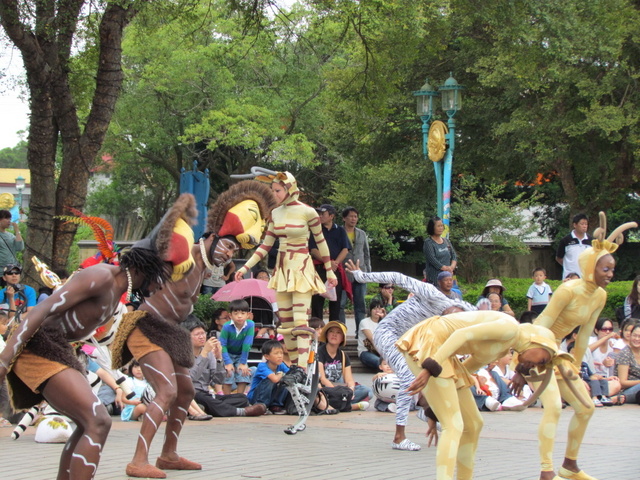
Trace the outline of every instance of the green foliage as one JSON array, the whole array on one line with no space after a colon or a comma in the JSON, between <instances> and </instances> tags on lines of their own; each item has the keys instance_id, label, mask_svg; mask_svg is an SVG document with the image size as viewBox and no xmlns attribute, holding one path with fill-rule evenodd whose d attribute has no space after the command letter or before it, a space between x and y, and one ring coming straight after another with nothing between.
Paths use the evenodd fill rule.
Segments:
<instances>
[{"instance_id":1,"label":"green foliage","mask_svg":"<svg viewBox=\"0 0 640 480\"><path fill-rule=\"evenodd\" d=\"M0 168L28 168L27 157L27 142L21 140L16 146L4 148L0 150Z\"/></svg>"},{"instance_id":2,"label":"green foliage","mask_svg":"<svg viewBox=\"0 0 640 480\"><path fill-rule=\"evenodd\" d=\"M504 185L487 184L481 185L473 176L464 175L454 190L455 202L452 207L454 218L452 224L451 239L458 253L460 272L467 282L475 280L491 271L492 257L487 255L485 245L491 245L493 254L526 254L529 250L522 240L535 231L535 227L532 222L523 222L523 210L531 205L531 200L526 200L523 193L518 195L513 199L507 200L500 198L505 189Z\"/></svg>"},{"instance_id":3,"label":"green foliage","mask_svg":"<svg viewBox=\"0 0 640 480\"><path fill-rule=\"evenodd\" d=\"M505 289L505 297L508 301L517 318L527 309L527 299L526 295L529 287L533 283L533 279L511 278L502 278L500 279ZM600 316L611 318L615 320L615 308L623 304L624 300L631 290L633 281L616 281L609 284L606 290L607 294L607 302ZM484 288L486 282L462 285L463 295L463 299L468 302L475 305ZM551 287L554 292L563 281L558 280L551 280L547 279L546 281Z\"/></svg>"},{"instance_id":4,"label":"green foliage","mask_svg":"<svg viewBox=\"0 0 640 480\"><path fill-rule=\"evenodd\" d=\"M198 299L194 305L193 314L199 318L208 327L210 327L212 320L214 311L220 308L228 308L228 302L217 302L211 299L211 295L200 295Z\"/></svg>"}]
</instances>

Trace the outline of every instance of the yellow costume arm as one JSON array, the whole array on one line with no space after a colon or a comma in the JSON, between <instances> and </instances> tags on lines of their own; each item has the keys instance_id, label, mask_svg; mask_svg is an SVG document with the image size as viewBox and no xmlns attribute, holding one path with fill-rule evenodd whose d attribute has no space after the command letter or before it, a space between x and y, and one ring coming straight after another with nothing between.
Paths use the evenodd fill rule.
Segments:
<instances>
[{"instance_id":1,"label":"yellow costume arm","mask_svg":"<svg viewBox=\"0 0 640 480\"><path fill-rule=\"evenodd\" d=\"M237 271L242 273L242 275L246 274L249 270L265 257L271 249L275 242L276 236L273 232L274 232L274 227L273 222L269 222L268 226L263 243L259 246L252 256L250 257L242 268Z\"/></svg>"},{"instance_id":2,"label":"yellow costume arm","mask_svg":"<svg viewBox=\"0 0 640 480\"><path fill-rule=\"evenodd\" d=\"M319 251L327 274L327 279L335 279L336 277L332 269L330 255L328 247L322 231L322 228L317 212L313 211L313 217L309 219L308 224L311 231L314 236L318 251Z\"/></svg>"},{"instance_id":3,"label":"yellow costume arm","mask_svg":"<svg viewBox=\"0 0 640 480\"><path fill-rule=\"evenodd\" d=\"M506 349L505 345L509 345L514 342L517 337L517 324L512 323L504 320L496 320L489 322L475 325L457 330L451 334L447 340L442 344L433 358L440 364L457 353L468 353L467 349L461 349L469 343L474 342L496 341L495 346L491 347L496 349L496 359ZM441 320L447 319L443 316Z\"/></svg>"},{"instance_id":4,"label":"yellow costume arm","mask_svg":"<svg viewBox=\"0 0 640 480\"><path fill-rule=\"evenodd\" d=\"M602 302L600 307L595 309L592 313L590 318L587 323L580 327L580 329L574 345L573 358L574 356L574 364L579 368L581 367L581 363L587 348L588 348L589 338L593 332L600 313L604 306L604 302Z\"/></svg>"},{"instance_id":5,"label":"yellow costume arm","mask_svg":"<svg viewBox=\"0 0 640 480\"><path fill-rule=\"evenodd\" d=\"M535 319L534 324L542 326L551 329L557 319L573 298L572 291L568 288L562 288L561 285L553 294L548 304L540 315Z\"/></svg>"}]
</instances>

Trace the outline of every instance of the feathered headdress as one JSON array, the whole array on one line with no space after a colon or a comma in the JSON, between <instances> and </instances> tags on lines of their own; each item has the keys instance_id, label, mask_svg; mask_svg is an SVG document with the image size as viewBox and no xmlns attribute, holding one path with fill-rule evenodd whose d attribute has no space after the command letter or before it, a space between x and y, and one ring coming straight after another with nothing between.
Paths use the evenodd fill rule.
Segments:
<instances>
[{"instance_id":1,"label":"feathered headdress","mask_svg":"<svg viewBox=\"0 0 640 480\"><path fill-rule=\"evenodd\" d=\"M99 251L99 256L89 258L89 265L82 264L82 268L98 263L106 262L107 263L115 263L120 249L113 242L114 233L111 224L103 218L95 216L87 216L80 211L72 207L64 207L77 216L62 215L55 218L63 220L67 223L71 223L90 226Z\"/></svg>"}]
</instances>

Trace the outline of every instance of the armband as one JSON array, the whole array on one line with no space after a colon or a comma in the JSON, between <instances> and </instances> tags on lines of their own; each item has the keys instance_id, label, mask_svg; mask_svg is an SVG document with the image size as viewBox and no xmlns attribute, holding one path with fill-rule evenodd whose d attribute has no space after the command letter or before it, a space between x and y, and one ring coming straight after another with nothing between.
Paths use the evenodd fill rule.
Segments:
<instances>
[{"instance_id":1,"label":"armband","mask_svg":"<svg viewBox=\"0 0 640 480\"><path fill-rule=\"evenodd\" d=\"M438 377L442 371L442 366L435 360L429 357L423 361L421 365L423 369L427 370L433 377Z\"/></svg>"}]
</instances>

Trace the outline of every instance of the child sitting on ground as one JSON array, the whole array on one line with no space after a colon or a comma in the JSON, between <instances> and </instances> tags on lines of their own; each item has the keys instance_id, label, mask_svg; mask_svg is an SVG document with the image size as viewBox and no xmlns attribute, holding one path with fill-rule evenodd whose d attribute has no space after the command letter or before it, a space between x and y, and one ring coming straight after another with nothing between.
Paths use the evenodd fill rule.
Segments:
<instances>
[{"instance_id":1,"label":"child sitting on ground","mask_svg":"<svg viewBox=\"0 0 640 480\"><path fill-rule=\"evenodd\" d=\"M507 386L497 373L492 371L496 363L490 363L487 368L481 368L474 377L476 380L476 385L471 388L477 405L480 410L497 411L522 405L523 402L511 394Z\"/></svg>"},{"instance_id":2,"label":"child sitting on ground","mask_svg":"<svg viewBox=\"0 0 640 480\"><path fill-rule=\"evenodd\" d=\"M373 407L378 411L383 412L396 412L396 400L400 387L400 382L397 376L385 360L381 358L379 366L380 372L374 375L372 381L372 389L376 399ZM415 410L415 403L412 399L411 410Z\"/></svg>"},{"instance_id":3,"label":"child sitting on ground","mask_svg":"<svg viewBox=\"0 0 640 480\"><path fill-rule=\"evenodd\" d=\"M251 371L247 365L249 352L254 340L255 328L254 322L249 320L250 306L244 299L230 301L229 310L232 321L223 325L219 338L222 349L222 355L227 373L223 387L224 394L230 394L232 384L236 383L238 393L244 393L247 385L251 380Z\"/></svg>"},{"instance_id":4,"label":"child sitting on ground","mask_svg":"<svg viewBox=\"0 0 640 480\"><path fill-rule=\"evenodd\" d=\"M263 355L264 361L259 364L253 376L251 387L248 394L248 398L251 404L262 403L274 414L286 414L285 408L284 408L288 391L284 385L280 380L289 371L289 367L284 363L284 349L282 344L277 340L267 340L262 346L261 351Z\"/></svg>"},{"instance_id":5,"label":"child sitting on ground","mask_svg":"<svg viewBox=\"0 0 640 480\"><path fill-rule=\"evenodd\" d=\"M597 374L589 365L584 357L581 363L580 375L587 389L590 393L595 407L611 406L613 403L609 398L609 387L607 379L602 375ZM570 354L573 354L575 342L570 342L566 344Z\"/></svg>"},{"instance_id":6,"label":"child sitting on ground","mask_svg":"<svg viewBox=\"0 0 640 480\"><path fill-rule=\"evenodd\" d=\"M121 412L121 421L133 421L137 420L146 412L147 406L142 402L141 398L143 393L149 384L145 379L143 375L142 370L138 362L133 360L129 368L130 376L128 380L131 382L131 389L135 394L133 398L129 399L123 396L122 401L125 405Z\"/></svg>"}]
</instances>

